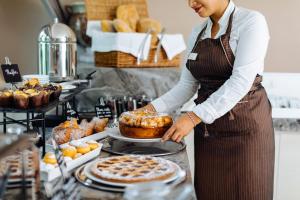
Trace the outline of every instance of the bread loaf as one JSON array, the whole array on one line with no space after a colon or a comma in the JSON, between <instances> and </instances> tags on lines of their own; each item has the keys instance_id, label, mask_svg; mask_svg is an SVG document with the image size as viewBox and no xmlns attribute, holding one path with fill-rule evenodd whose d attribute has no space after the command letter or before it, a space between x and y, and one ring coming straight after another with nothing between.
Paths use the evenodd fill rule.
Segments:
<instances>
[{"instance_id":1,"label":"bread loaf","mask_svg":"<svg viewBox=\"0 0 300 200\"><path fill-rule=\"evenodd\" d=\"M121 19L122 20L129 25L129 26L135 33L136 29L137 23L139 19L139 15L137 11L136 6L132 4L127 4L129 5L122 5L117 8L117 12L116 13L117 19Z\"/></svg>"},{"instance_id":2,"label":"bread loaf","mask_svg":"<svg viewBox=\"0 0 300 200\"><path fill-rule=\"evenodd\" d=\"M113 21L111 20L102 20L101 22L101 26L102 32L115 32L114 26L113 25Z\"/></svg>"},{"instance_id":3,"label":"bread loaf","mask_svg":"<svg viewBox=\"0 0 300 200\"><path fill-rule=\"evenodd\" d=\"M115 19L113 22L114 29L118 32L134 32L129 26L127 23L120 19Z\"/></svg>"},{"instance_id":4,"label":"bread loaf","mask_svg":"<svg viewBox=\"0 0 300 200\"><path fill-rule=\"evenodd\" d=\"M160 22L156 20L149 18L143 18L139 20L137 24L137 32L145 33L147 32L151 29L154 33L155 34L157 34L161 32L162 28L162 26Z\"/></svg>"}]
</instances>

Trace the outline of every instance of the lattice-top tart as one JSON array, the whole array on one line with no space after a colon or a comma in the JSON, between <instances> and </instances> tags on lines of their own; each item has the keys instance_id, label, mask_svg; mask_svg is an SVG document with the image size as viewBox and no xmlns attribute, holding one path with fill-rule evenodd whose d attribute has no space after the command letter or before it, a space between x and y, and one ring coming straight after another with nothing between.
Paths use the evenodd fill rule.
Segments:
<instances>
[{"instance_id":1,"label":"lattice-top tart","mask_svg":"<svg viewBox=\"0 0 300 200\"><path fill-rule=\"evenodd\" d=\"M105 158L98 161L93 164L91 168L91 171L93 175L100 179L112 182L121 183L130 183L145 182L157 180L165 180L169 178L176 173L176 165L170 161L160 158L153 157L149 156L127 155L125 156L121 156Z\"/></svg>"}]
</instances>

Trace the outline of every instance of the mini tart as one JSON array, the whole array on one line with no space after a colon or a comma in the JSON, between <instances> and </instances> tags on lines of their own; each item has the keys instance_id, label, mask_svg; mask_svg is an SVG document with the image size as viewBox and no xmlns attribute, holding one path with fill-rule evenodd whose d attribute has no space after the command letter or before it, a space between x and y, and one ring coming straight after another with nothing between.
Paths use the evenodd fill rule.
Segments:
<instances>
[{"instance_id":1,"label":"mini tart","mask_svg":"<svg viewBox=\"0 0 300 200\"><path fill-rule=\"evenodd\" d=\"M76 148L78 153L85 154L91 151L90 146L88 144L84 143L82 143L82 144L77 146Z\"/></svg>"},{"instance_id":2,"label":"mini tart","mask_svg":"<svg viewBox=\"0 0 300 200\"><path fill-rule=\"evenodd\" d=\"M15 91L13 95L14 97L13 96L14 100L14 104L17 108L26 109L28 108L29 104L29 95L28 95L22 91L16 90L18 91Z\"/></svg>"},{"instance_id":3,"label":"mini tart","mask_svg":"<svg viewBox=\"0 0 300 200\"><path fill-rule=\"evenodd\" d=\"M43 161L47 164L56 165L57 163L56 157L55 157L54 153L50 152L49 152L47 153L46 153L43 159Z\"/></svg>"},{"instance_id":4,"label":"mini tart","mask_svg":"<svg viewBox=\"0 0 300 200\"><path fill-rule=\"evenodd\" d=\"M13 91L9 90L5 90L7 91L0 91L0 106L5 107L10 106L12 104L13 100Z\"/></svg>"},{"instance_id":5,"label":"mini tart","mask_svg":"<svg viewBox=\"0 0 300 200\"><path fill-rule=\"evenodd\" d=\"M29 90L25 90L24 92L29 95L29 103L30 107L34 107L33 108L42 106L42 100L44 96L45 95L41 92L34 89L27 89Z\"/></svg>"},{"instance_id":6,"label":"mini tart","mask_svg":"<svg viewBox=\"0 0 300 200\"><path fill-rule=\"evenodd\" d=\"M67 147L61 149L63 156L68 157L69 157L73 158L77 153L77 151L75 147L71 146Z\"/></svg>"},{"instance_id":7,"label":"mini tart","mask_svg":"<svg viewBox=\"0 0 300 200\"><path fill-rule=\"evenodd\" d=\"M99 145L96 141L92 140L87 142L86 142L89 146L91 150L94 150L98 148L99 146Z\"/></svg>"}]
</instances>

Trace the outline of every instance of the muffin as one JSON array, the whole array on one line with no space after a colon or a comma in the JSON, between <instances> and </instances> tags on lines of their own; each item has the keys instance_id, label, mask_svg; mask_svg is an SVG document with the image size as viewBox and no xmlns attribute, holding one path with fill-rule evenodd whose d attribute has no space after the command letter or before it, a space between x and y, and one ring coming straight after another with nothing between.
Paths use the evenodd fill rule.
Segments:
<instances>
[{"instance_id":1,"label":"muffin","mask_svg":"<svg viewBox=\"0 0 300 200\"><path fill-rule=\"evenodd\" d=\"M0 106L3 107L8 107L12 105L13 99L13 91L9 90L4 90L6 91L0 91Z\"/></svg>"},{"instance_id":2,"label":"muffin","mask_svg":"<svg viewBox=\"0 0 300 200\"><path fill-rule=\"evenodd\" d=\"M29 105L29 95L22 91L18 90L13 93L13 95L14 103L15 107L22 109L27 109Z\"/></svg>"},{"instance_id":3,"label":"muffin","mask_svg":"<svg viewBox=\"0 0 300 200\"><path fill-rule=\"evenodd\" d=\"M48 91L44 90L40 92L44 93L43 94L42 103L44 105L48 105L50 101L50 97L53 92L52 91Z\"/></svg>"},{"instance_id":4,"label":"muffin","mask_svg":"<svg viewBox=\"0 0 300 200\"><path fill-rule=\"evenodd\" d=\"M24 91L28 96L29 94L29 106L33 108L39 107L43 105L42 102L42 98L43 100L44 95L43 93L34 89L28 89Z\"/></svg>"},{"instance_id":5,"label":"muffin","mask_svg":"<svg viewBox=\"0 0 300 200\"><path fill-rule=\"evenodd\" d=\"M58 85L49 84L47 84L43 86L43 89L48 92L50 93L50 101L53 101L59 98L60 94L61 94L62 88L61 86L57 84Z\"/></svg>"}]
</instances>

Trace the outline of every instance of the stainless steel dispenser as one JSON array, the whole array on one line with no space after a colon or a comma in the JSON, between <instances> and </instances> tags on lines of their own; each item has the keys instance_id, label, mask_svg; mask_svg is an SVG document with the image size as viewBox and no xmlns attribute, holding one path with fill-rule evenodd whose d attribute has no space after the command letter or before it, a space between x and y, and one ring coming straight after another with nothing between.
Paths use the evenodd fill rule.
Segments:
<instances>
[{"instance_id":1,"label":"stainless steel dispenser","mask_svg":"<svg viewBox=\"0 0 300 200\"><path fill-rule=\"evenodd\" d=\"M50 81L55 82L73 80L77 74L76 70L77 60L77 50L76 37L73 31L66 25L58 22L58 18L55 18L54 23L44 26L41 30L38 40L38 54L39 70L39 74L49 75Z\"/></svg>"}]
</instances>

